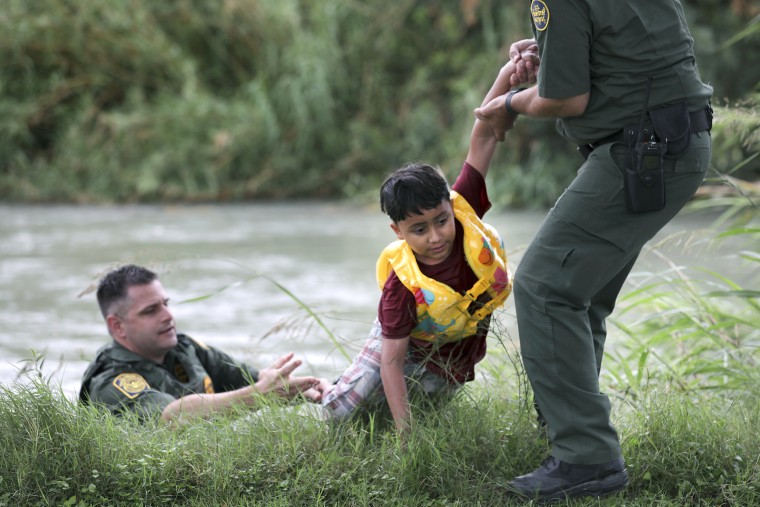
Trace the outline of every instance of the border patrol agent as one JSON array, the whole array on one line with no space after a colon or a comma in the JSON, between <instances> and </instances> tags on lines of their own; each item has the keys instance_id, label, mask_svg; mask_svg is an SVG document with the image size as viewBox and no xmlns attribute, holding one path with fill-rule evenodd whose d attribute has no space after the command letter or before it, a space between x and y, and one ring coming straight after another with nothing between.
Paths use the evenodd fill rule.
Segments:
<instances>
[{"instance_id":1,"label":"border patrol agent","mask_svg":"<svg viewBox=\"0 0 760 507\"><path fill-rule=\"evenodd\" d=\"M540 60L536 87L513 90L476 111L476 115L507 131L518 114L536 117L556 117L559 133L577 146L585 160L575 178L550 211L515 272L514 293L522 356L540 414L546 422L552 450L540 468L509 483L516 493L545 502L575 496L603 496L624 488L628 481L617 433L610 423L610 401L600 390L598 380L606 335L605 319L613 310L618 294L644 244L677 214L701 185L710 160L712 112L708 103L713 89L701 81L683 8L678 0L531 0L530 11L535 39L514 42L509 54L516 61L520 49L537 43Z\"/></svg>"},{"instance_id":2,"label":"border patrol agent","mask_svg":"<svg viewBox=\"0 0 760 507\"><path fill-rule=\"evenodd\" d=\"M308 400L318 402L329 384L326 380L313 377L298 377L290 375L302 362L289 353L276 360L271 367L260 370L234 360L228 354L176 332L174 318L168 307L168 299L156 273L139 266L127 265L110 272L99 282L96 299L114 342L101 348L84 374L79 398L84 403L96 403L104 405L116 415L132 410L142 418L159 417L169 422L182 417L204 416L232 409L236 405L257 405L259 395L273 395L289 399L301 396Z\"/></svg>"},{"instance_id":3,"label":"border patrol agent","mask_svg":"<svg viewBox=\"0 0 760 507\"><path fill-rule=\"evenodd\" d=\"M238 363L225 353L194 340L183 334L177 334L177 347L169 351L161 365L125 348L115 341L101 348L83 376L80 400L84 402L92 401L104 404L115 414L126 410L133 410L145 418L160 414L173 400L196 393L208 394L236 390L258 381L258 370L244 363Z\"/></svg>"}]
</instances>

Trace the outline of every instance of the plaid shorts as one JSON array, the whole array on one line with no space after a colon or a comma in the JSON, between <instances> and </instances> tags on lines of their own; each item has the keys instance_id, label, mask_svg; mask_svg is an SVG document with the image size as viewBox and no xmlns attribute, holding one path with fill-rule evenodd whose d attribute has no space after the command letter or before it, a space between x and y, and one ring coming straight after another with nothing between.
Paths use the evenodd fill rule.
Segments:
<instances>
[{"instance_id":1,"label":"plaid shorts","mask_svg":"<svg viewBox=\"0 0 760 507\"><path fill-rule=\"evenodd\" d=\"M376 319L363 347L350 366L337 381L333 387L322 399L323 411L326 418L336 420L347 419L360 407L367 408L387 402L383 391L380 367L382 344L382 334L380 322ZM427 370L423 363L413 360L409 350L404 365L404 373L407 383L407 388L410 392L418 392L428 396L436 395L452 395L458 390L458 386L451 384L445 379Z\"/></svg>"}]
</instances>

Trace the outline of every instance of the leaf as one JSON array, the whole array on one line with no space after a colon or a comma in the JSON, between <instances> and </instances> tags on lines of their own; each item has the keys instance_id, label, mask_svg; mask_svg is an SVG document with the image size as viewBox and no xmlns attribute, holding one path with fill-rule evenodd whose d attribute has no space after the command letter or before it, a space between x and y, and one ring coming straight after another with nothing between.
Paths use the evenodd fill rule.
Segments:
<instances>
[{"instance_id":1,"label":"leaf","mask_svg":"<svg viewBox=\"0 0 760 507\"><path fill-rule=\"evenodd\" d=\"M749 298L756 298L760 297L760 291L750 290L737 290L733 291L715 291L709 292L704 295L705 297L716 298L730 297Z\"/></svg>"},{"instance_id":2,"label":"leaf","mask_svg":"<svg viewBox=\"0 0 760 507\"><path fill-rule=\"evenodd\" d=\"M740 227L742 228L733 228L725 231L717 235L718 238L728 237L732 236L748 234L760 234L760 228Z\"/></svg>"}]
</instances>

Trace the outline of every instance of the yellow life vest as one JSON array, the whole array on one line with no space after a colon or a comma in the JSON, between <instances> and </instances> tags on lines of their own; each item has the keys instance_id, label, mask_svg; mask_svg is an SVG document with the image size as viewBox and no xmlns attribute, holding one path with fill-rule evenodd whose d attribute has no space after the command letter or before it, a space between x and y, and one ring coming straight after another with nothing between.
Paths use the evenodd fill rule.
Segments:
<instances>
[{"instance_id":1,"label":"yellow life vest","mask_svg":"<svg viewBox=\"0 0 760 507\"><path fill-rule=\"evenodd\" d=\"M511 292L512 283L507 264L507 259L501 238L494 228L482 222L467 201L456 192L452 191L451 196L455 218L462 224L464 231L464 250L466 259L470 267L479 279L472 288L464 294L460 294L447 285L424 275L419 268L414 254L405 240L396 240L385 248L378 259L376 270L378 284L382 289L391 272L395 272L401 283L415 295L418 323L410 335L417 339L442 343L457 341L476 334L478 323L493 312L496 307L501 306Z\"/></svg>"}]
</instances>

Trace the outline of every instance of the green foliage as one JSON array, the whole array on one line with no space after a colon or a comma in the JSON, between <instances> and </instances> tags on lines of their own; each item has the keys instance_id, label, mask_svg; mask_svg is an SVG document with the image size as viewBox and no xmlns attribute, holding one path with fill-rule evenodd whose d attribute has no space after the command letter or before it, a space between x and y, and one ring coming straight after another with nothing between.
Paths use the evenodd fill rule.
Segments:
<instances>
[{"instance_id":1,"label":"green foliage","mask_svg":"<svg viewBox=\"0 0 760 507\"><path fill-rule=\"evenodd\" d=\"M530 35L525 6L485 0L431 2L424 0L394 2L326 0L322 2L238 0L183 0L114 2L107 0L7 0L0 4L0 195L4 200L84 202L197 201L266 198L372 196L386 172L413 159L441 165L448 174L456 174L466 151L472 113L505 57L508 43ZM500 150L492 171L496 204L543 207L552 202L572 177L579 160L572 147L557 135L552 122L521 121ZM731 110L760 81L758 66L746 65L758 51L757 22L741 11L724 7L720 1L687 3L704 77L716 86L716 104ZM716 168L724 174L751 154L738 138L726 136L716 153ZM757 159L735 176L751 179L759 172Z\"/></svg>"},{"instance_id":2,"label":"green foliage","mask_svg":"<svg viewBox=\"0 0 760 507\"><path fill-rule=\"evenodd\" d=\"M735 281L712 269L680 267L665 257L666 271L651 273L635 273L631 278L637 286L620 298L618 312L613 321L627 339L613 352L607 366L618 385L635 393L645 391L650 384L668 383L688 391L703 389L733 391L760 384L760 291L756 289L760 272L760 254L756 249L760 235L758 205L745 197L730 199L734 206L725 207L726 200L696 201L691 210L722 206L723 212L716 223L721 225L714 232L695 238L686 238L683 247L693 251L707 251L726 241L732 254L723 261L740 268L744 274L741 281ZM683 235L675 235L664 242L681 240ZM658 252L658 245L653 245L654 254Z\"/></svg>"},{"instance_id":3,"label":"green foliage","mask_svg":"<svg viewBox=\"0 0 760 507\"><path fill-rule=\"evenodd\" d=\"M759 92L760 69L750 63L756 59L757 52L760 47L760 9L753 0L734 0L727 2L720 0L683 0L690 28L695 41L695 51L701 73L704 80L713 84L715 91L714 97L721 103L725 100L733 101L741 98L751 91Z\"/></svg>"},{"instance_id":4,"label":"green foliage","mask_svg":"<svg viewBox=\"0 0 760 507\"><path fill-rule=\"evenodd\" d=\"M372 505L471 506L480 505L525 505L507 495L505 485L514 476L535 468L549 449L535 423L532 408L509 401L510 371L504 371L495 388L465 390L453 403L417 419L414 432L403 446L389 425L357 421L331 428L303 407L268 407L254 413L245 413L174 427L140 422L133 418L118 419L97 409L76 405L42 380L0 387L0 444L4 450L0 466L0 506L55 505L90 506L103 505ZM756 438L760 425L760 404L755 390L717 398L678 394L663 387L646 392L634 410L616 406L616 425L621 433L632 485L604 504L638 506L661 505L754 505L760 498L760 447ZM573 505L597 505L592 500Z\"/></svg>"},{"instance_id":5,"label":"green foliage","mask_svg":"<svg viewBox=\"0 0 760 507\"><path fill-rule=\"evenodd\" d=\"M712 167L721 176L714 182L734 187L738 184L727 176L756 182L760 177L760 117L757 112L760 101L760 67L748 63L754 61L760 49L760 8L751 0L735 0L729 8L725 2L714 0L692 0L686 3L691 15L689 20L695 40L695 50L703 78L714 86L713 106L716 112L713 133L713 152Z\"/></svg>"},{"instance_id":6,"label":"green foliage","mask_svg":"<svg viewBox=\"0 0 760 507\"><path fill-rule=\"evenodd\" d=\"M702 394L677 394L667 388L650 388L644 392L638 403L626 410L618 429L624 437L622 443L635 493L631 495L644 505L676 505L671 499L678 498L678 505L752 505L760 501L760 465L749 433L760 406L755 390L756 384L745 391L726 393L722 396L706 396Z\"/></svg>"},{"instance_id":7,"label":"green foliage","mask_svg":"<svg viewBox=\"0 0 760 507\"><path fill-rule=\"evenodd\" d=\"M26 1L13 0L0 7L0 55L6 64L0 69L0 141L0 192L8 198L35 201L132 201L273 198L299 196L333 197L373 187L388 169L408 159L439 158L450 120L453 87L468 70L474 53L494 70L500 57L495 36L511 18L490 2L440 5L405 1L390 8L379 2L227 1L114 2L98 0L84 4L64 0Z\"/></svg>"},{"instance_id":8,"label":"green foliage","mask_svg":"<svg viewBox=\"0 0 760 507\"><path fill-rule=\"evenodd\" d=\"M756 93L749 95L744 99L731 106L716 108L716 118L713 134L713 155L712 166L717 174L716 178L708 179L708 183L720 184L734 189L741 194L749 193L754 194L760 193L760 188L749 188L745 191L742 187L751 187L743 180L757 180L760 175L760 90Z\"/></svg>"}]
</instances>

